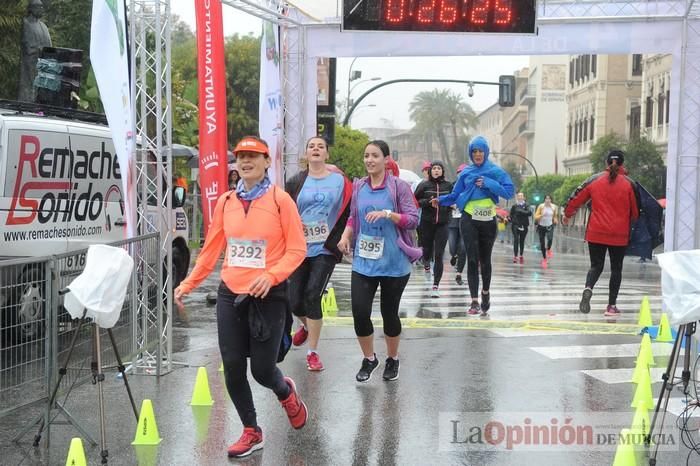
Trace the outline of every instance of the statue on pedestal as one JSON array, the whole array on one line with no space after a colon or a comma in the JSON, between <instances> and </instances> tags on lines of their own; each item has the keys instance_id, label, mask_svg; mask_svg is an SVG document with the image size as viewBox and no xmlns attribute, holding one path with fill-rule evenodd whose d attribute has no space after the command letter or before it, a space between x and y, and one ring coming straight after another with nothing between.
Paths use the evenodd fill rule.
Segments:
<instances>
[{"instance_id":1,"label":"statue on pedestal","mask_svg":"<svg viewBox=\"0 0 700 466\"><path fill-rule=\"evenodd\" d=\"M50 35L47 27L40 19L43 15L43 4L41 0L29 0L27 16L24 18L21 39L20 73L18 91L18 101L35 102L35 91L33 84L37 72L36 67L37 61L41 54L43 48L52 46Z\"/></svg>"}]
</instances>

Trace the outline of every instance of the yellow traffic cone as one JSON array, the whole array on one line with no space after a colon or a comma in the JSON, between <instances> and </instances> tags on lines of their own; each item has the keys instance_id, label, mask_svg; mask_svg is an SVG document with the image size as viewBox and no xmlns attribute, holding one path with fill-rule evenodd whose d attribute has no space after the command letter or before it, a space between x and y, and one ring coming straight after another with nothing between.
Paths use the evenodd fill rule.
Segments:
<instances>
[{"instance_id":1,"label":"yellow traffic cone","mask_svg":"<svg viewBox=\"0 0 700 466\"><path fill-rule=\"evenodd\" d=\"M220 366L218 370L218 372L224 372L224 366L223 361L222 361Z\"/></svg>"},{"instance_id":2,"label":"yellow traffic cone","mask_svg":"<svg viewBox=\"0 0 700 466\"><path fill-rule=\"evenodd\" d=\"M632 377L632 382L636 384L638 384L640 380L641 375L641 371L646 371L646 373L650 375L648 365L646 361L642 361L642 360L638 358Z\"/></svg>"},{"instance_id":3,"label":"yellow traffic cone","mask_svg":"<svg viewBox=\"0 0 700 466\"><path fill-rule=\"evenodd\" d=\"M635 392L631 406L631 407L636 408L642 407L648 409L653 408L653 398L650 378L649 374L642 371L640 375L640 379Z\"/></svg>"},{"instance_id":4,"label":"yellow traffic cone","mask_svg":"<svg viewBox=\"0 0 700 466\"><path fill-rule=\"evenodd\" d=\"M646 363L648 367L655 366L655 363L652 350L651 339L648 333L645 333L642 338L639 352L637 360L641 360Z\"/></svg>"},{"instance_id":5,"label":"yellow traffic cone","mask_svg":"<svg viewBox=\"0 0 700 466\"><path fill-rule=\"evenodd\" d=\"M158 445L162 440L159 435L151 400L145 398L142 403L136 434L132 445Z\"/></svg>"},{"instance_id":6,"label":"yellow traffic cone","mask_svg":"<svg viewBox=\"0 0 700 466\"><path fill-rule=\"evenodd\" d=\"M649 327L653 325L648 297L644 296L641 303L639 317L638 322L638 326L643 327Z\"/></svg>"},{"instance_id":7,"label":"yellow traffic cone","mask_svg":"<svg viewBox=\"0 0 700 466\"><path fill-rule=\"evenodd\" d=\"M650 421L649 412L647 407L638 407L635 412L632 423L630 429L633 434L641 434L634 437L637 441L639 437L648 435L650 431Z\"/></svg>"},{"instance_id":8,"label":"yellow traffic cone","mask_svg":"<svg viewBox=\"0 0 700 466\"><path fill-rule=\"evenodd\" d=\"M321 301L322 315L326 318L329 314L328 299L328 294L329 293L325 292L321 295Z\"/></svg>"},{"instance_id":9,"label":"yellow traffic cone","mask_svg":"<svg viewBox=\"0 0 700 466\"><path fill-rule=\"evenodd\" d=\"M198 370L191 401L191 406L213 406L214 401L211 395L208 380L206 368L201 366Z\"/></svg>"},{"instance_id":10,"label":"yellow traffic cone","mask_svg":"<svg viewBox=\"0 0 700 466\"><path fill-rule=\"evenodd\" d=\"M636 456L632 441L632 435L629 429L622 429L620 434L614 459L613 466L637 466Z\"/></svg>"},{"instance_id":11,"label":"yellow traffic cone","mask_svg":"<svg viewBox=\"0 0 700 466\"><path fill-rule=\"evenodd\" d=\"M155 445L134 445L134 450L136 455L138 466L157 466L158 462L157 463L159 446Z\"/></svg>"},{"instance_id":12,"label":"yellow traffic cone","mask_svg":"<svg viewBox=\"0 0 700 466\"><path fill-rule=\"evenodd\" d=\"M337 312L338 308L335 295L334 289L332 286L327 288L328 302L329 311L333 312Z\"/></svg>"},{"instance_id":13,"label":"yellow traffic cone","mask_svg":"<svg viewBox=\"0 0 700 466\"><path fill-rule=\"evenodd\" d=\"M68 455L66 461L66 466L87 466L86 456L85 455L81 438L72 438L69 449Z\"/></svg>"},{"instance_id":14,"label":"yellow traffic cone","mask_svg":"<svg viewBox=\"0 0 700 466\"><path fill-rule=\"evenodd\" d=\"M669 323L667 314L663 313L661 317L660 324L659 324L657 336L655 340L657 342L672 342L673 340L670 324Z\"/></svg>"},{"instance_id":15,"label":"yellow traffic cone","mask_svg":"<svg viewBox=\"0 0 700 466\"><path fill-rule=\"evenodd\" d=\"M195 427L196 437L197 443L201 443L207 439L208 432L210 421L211 413L213 408L209 406L192 406L192 410L195 423Z\"/></svg>"}]
</instances>

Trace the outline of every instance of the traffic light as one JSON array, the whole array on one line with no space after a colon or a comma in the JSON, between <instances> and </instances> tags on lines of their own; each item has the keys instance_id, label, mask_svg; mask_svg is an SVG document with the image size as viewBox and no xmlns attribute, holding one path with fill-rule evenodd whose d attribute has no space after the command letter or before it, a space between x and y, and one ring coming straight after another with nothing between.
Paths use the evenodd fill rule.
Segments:
<instances>
[{"instance_id":1,"label":"traffic light","mask_svg":"<svg viewBox=\"0 0 700 466\"><path fill-rule=\"evenodd\" d=\"M499 105L502 107L511 107L515 105L515 99L516 83L514 75L500 75L499 78Z\"/></svg>"},{"instance_id":2,"label":"traffic light","mask_svg":"<svg viewBox=\"0 0 700 466\"><path fill-rule=\"evenodd\" d=\"M532 194L533 204L538 204L542 202L544 197L541 192L535 192Z\"/></svg>"}]
</instances>

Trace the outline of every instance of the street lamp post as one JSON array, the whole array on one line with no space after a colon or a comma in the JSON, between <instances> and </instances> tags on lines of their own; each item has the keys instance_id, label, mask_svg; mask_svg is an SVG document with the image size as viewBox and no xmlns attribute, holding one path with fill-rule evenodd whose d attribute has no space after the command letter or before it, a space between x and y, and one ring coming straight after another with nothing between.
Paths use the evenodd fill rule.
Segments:
<instances>
[{"instance_id":1,"label":"street lamp post","mask_svg":"<svg viewBox=\"0 0 700 466\"><path fill-rule=\"evenodd\" d=\"M348 110L351 105L352 105L352 101L350 97L352 93L353 90L359 85L366 82L373 81L377 81L383 79L380 77L373 77L367 79L361 80L353 85L349 90L347 98L348 106Z\"/></svg>"},{"instance_id":2,"label":"street lamp post","mask_svg":"<svg viewBox=\"0 0 700 466\"><path fill-rule=\"evenodd\" d=\"M366 104L368 105L363 105L356 108L355 111L356 112L361 109L368 108L372 108L378 106L375 104Z\"/></svg>"},{"instance_id":3,"label":"street lamp post","mask_svg":"<svg viewBox=\"0 0 700 466\"><path fill-rule=\"evenodd\" d=\"M494 155L511 155L519 157L526 161L530 166L532 169L535 176L535 181L536 185L535 189L539 189L539 180L537 171L534 165L529 159L522 155L516 152L497 152L493 151L495 152L490 152Z\"/></svg>"},{"instance_id":4,"label":"street lamp post","mask_svg":"<svg viewBox=\"0 0 700 466\"><path fill-rule=\"evenodd\" d=\"M350 87L350 82L361 77L361 74L355 77L353 77L352 72L352 68L354 64L358 57L355 57L352 61L349 68L348 75L347 92L346 96L348 103L348 109L349 107L349 98L351 90Z\"/></svg>"}]
</instances>

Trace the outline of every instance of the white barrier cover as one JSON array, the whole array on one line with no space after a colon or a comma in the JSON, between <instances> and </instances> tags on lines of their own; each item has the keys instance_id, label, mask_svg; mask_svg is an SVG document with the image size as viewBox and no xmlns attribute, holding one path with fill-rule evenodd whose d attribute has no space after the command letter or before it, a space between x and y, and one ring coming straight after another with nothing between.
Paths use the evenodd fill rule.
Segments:
<instances>
[{"instance_id":1,"label":"white barrier cover","mask_svg":"<svg viewBox=\"0 0 700 466\"><path fill-rule=\"evenodd\" d=\"M125 249L104 245L93 245L88 248L85 270L68 286L70 292L65 296L64 306L74 320L82 316L84 309L87 309L86 317L92 318L101 328L112 328L118 320L124 300L133 268L133 260Z\"/></svg>"},{"instance_id":2,"label":"white barrier cover","mask_svg":"<svg viewBox=\"0 0 700 466\"><path fill-rule=\"evenodd\" d=\"M700 281L697 276L700 269L700 250L684 250L664 253L657 256L659 264L662 270L662 294L664 306L669 315L670 325L677 325L689 323L700 319Z\"/></svg>"}]
</instances>

